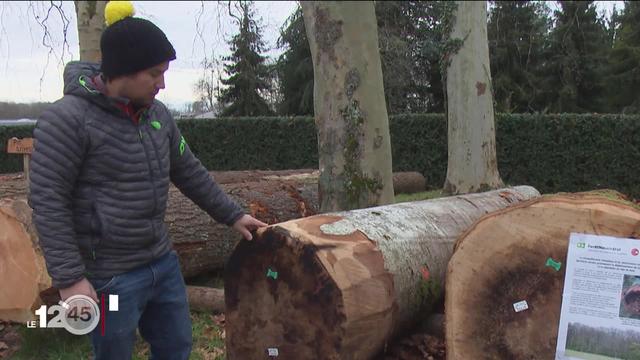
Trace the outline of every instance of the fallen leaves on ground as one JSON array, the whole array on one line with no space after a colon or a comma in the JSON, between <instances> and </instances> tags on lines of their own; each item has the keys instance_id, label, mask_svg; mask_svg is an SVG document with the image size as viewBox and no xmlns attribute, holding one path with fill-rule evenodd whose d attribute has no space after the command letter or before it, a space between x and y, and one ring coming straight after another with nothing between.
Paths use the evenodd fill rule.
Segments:
<instances>
[{"instance_id":1,"label":"fallen leaves on ground","mask_svg":"<svg viewBox=\"0 0 640 360\"><path fill-rule=\"evenodd\" d=\"M445 349L445 343L443 339L422 333L412 335L401 340L397 343L388 348L386 354L380 357L380 360L446 360Z\"/></svg>"}]
</instances>

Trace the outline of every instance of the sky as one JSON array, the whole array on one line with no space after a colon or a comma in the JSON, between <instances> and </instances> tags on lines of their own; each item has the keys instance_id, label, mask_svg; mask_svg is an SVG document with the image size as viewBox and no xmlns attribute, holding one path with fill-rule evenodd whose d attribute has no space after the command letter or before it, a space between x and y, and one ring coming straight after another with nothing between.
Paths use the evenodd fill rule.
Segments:
<instances>
[{"instance_id":1,"label":"sky","mask_svg":"<svg viewBox=\"0 0 640 360\"><path fill-rule=\"evenodd\" d=\"M54 52L42 45L43 29L35 19L45 19L50 1L0 1L0 101L25 102L54 101L62 96L62 73L66 62L79 59L78 39L73 1L57 1L68 20L67 37L68 46L63 46L63 22L57 10L50 12L46 22L51 34L47 42L52 45ZM166 88L160 92L157 98L178 110L197 99L193 85L203 74L201 63L205 56L230 54L227 42L236 31L227 10L226 2L201 1L133 1L137 16L150 20L163 30L177 51L177 60L172 62L165 78ZM275 48L280 28L296 7L296 1L256 1L255 5L257 16L262 19L264 41L270 50L266 53L274 58L282 51ZM622 1L596 1L600 11L610 13L614 5L619 9L623 8ZM196 21L199 15L202 37L198 36ZM552 2L548 2L552 9L558 7Z\"/></svg>"},{"instance_id":2,"label":"sky","mask_svg":"<svg viewBox=\"0 0 640 360\"><path fill-rule=\"evenodd\" d=\"M44 19L49 8L49 1L0 1L0 101L25 102L54 101L62 96L64 62L79 59L78 39L73 1L60 2L69 22L67 37L68 47L63 46L63 22L57 10L51 12L47 21L52 37L50 41L56 51L50 55L47 65L48 50L42 43L43 32L34 15ZM196 100L194 84L202 75L203 71L200 65L206 55L229 55L229 48L226 42L233 36L236 30L229 17L226 2L200 1L133 1L137 16L150 20L163 30L176 50L178 58L172 62L165 76L166 88L159 93L158 99L177 109ZM275 49L280 27L296 8L295 1L257 1L254 6L263 26L263 39L269 49L266 55L277 56L282 50ZM200 24L201 38L196 29L196 20L201 13ZM61 63L63 47L66 52Z\"/></svg>"}]
</instances>

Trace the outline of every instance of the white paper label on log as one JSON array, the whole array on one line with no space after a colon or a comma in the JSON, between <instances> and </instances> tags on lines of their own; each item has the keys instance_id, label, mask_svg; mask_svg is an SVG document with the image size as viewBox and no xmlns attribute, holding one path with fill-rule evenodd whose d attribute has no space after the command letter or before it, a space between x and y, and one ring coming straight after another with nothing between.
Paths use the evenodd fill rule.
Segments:
<instances>
[{"instance_id":1,"label":"white paper label on log","mask_svg":"<svg viewBox=\"0 0 640 360\"><path fill-rule=\"evenodd\" d=\"M528 309L528 305L526 301L527 300L524 300L513 304L514 309L516 312L520 312Z\"/></svg>"},{"instance_id":2,"label":"white paper label on log","mask_svg":"<svg viewBox=\"0 0 640 360\"><path fill-rule=\"evenodd\" d=\"M268 351L268 355L273 357L277 357L279 354L279 352L277 348L269 348Z\"/></svg>"}]
</instances>

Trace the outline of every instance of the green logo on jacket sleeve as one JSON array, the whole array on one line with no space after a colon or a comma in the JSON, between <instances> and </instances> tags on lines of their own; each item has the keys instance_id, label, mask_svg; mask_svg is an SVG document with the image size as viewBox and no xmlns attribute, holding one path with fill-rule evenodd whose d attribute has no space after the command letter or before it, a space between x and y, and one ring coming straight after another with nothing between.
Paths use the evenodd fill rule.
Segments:
<instances>
[{"instance_id":1,"label":"green logo on jacket sleeve","mask_svg":"<svg viewBox=\"0 0 640 360\"><path fill-rule=\"evenodd\" d=\"M159 121L155 120L150 123L153 128L157 130L159 130L162 126L162 125Z\"/></svg>"},{"instance_id":2,"label":"green logo on jacket sleeve","mask_svg":"<svg viewBox=\"0 0 640 360\"><path fill-rule=\"evenodd\" d=\"M182 135L181 137L180 143L179 147L180 155L184 155L183 154L185 150L186 145L186 141Z\"/></svg>"}]
</instances>

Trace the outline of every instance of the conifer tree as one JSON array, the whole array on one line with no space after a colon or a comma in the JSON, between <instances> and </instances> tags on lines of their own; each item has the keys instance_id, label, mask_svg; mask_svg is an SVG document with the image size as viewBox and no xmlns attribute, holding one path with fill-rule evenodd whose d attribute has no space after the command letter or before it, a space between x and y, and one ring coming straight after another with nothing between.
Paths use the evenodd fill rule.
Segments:
<instances>
[{"instance_id":1,"label":"conifer tree","mask_svg":"<svg viewBox=\"0 0 640 360\"><path fill-rule=\"evenodd\" d=\"M497 112L518 113L538 111L536 102L540 93L539 68L543 59L543 54L546 37L550 28L549 10L543 2L524 1L495 1L490 10L488 30L491 69L494 93L494 100Z\"/></svg>"},{"instance_id":2,"label":"conifer tree","mask_svg":"<svg viewBox=\"0 0 640 360\"><path fill-rule=\"evenodd\" d=\"M560 10L555 11L555 19L556 23L550 35L550 42L545 54L542 72L546 75L541 87L544 91L543 101L547 106L548 112L562 113L606 112L605 92L604 83L607 71L606 62L608 54L607 38L608 34L602 17L598 16L595 5L593 1L559 1Z\"/></svg>"},{"instance_id":3,"label":"conifer tree","mask_svg":"<svg viewBox=\"0 0 640 360\"><path fill-rule=\"evenodd\" d=\"M278 74L280 81L280 90L282 94L282 101L278 107L278 113L284 115L313 115L313 66L309 44L306 34L301 8L298 6L292 15L286 21L280 32L280 37L278 41L278 47L286 49L279 58L276 65Z\"/></svg>"},{"instance_id":4,"label":"conifer tree","mask_svg":"<svg viewBox=\"0 0 640 360\"><path fill-rule=\"evenodd\" d=\"M265 45L261 37L261 29L255 18L255 14L252 1L238 1L241 14L234 17L239 28L239 33L234 36L230 42L232 54L224 59L225 63L224 70L228 77L220 80L226 87L220 91L220 95L217 99L222 106L221 116L257 116L274 114L273 113L263 95L270 90L270 73L269 68L265 63L266 57L261 54L265 51Z\"/></svg>"},{"instance_id":5,"label":"conifer tree","mask_svg":"<svg viewBox=\"0 0 640 360\"><path fill-rule=\"evenodd\" d=\"M640 113L640 3L632 1L625 1L625 7L620 18L620 28L616 33L616 37L610 57L610 75L607 81L608 97L612 112L633 113Z\"/></svg>"}]
</instances>

